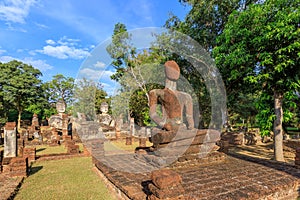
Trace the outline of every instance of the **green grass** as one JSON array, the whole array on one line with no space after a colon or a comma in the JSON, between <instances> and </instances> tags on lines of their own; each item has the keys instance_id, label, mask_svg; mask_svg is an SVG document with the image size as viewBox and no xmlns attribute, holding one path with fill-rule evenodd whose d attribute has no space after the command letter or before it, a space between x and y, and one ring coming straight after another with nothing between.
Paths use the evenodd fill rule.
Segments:
<instances>
[{"instance_id":1,"label":"green grass","mask_svg":"<svg viewBox=\"0 0 300 200\"><path fill-rule=\"evenodd\" d=\"M40 145L36 146L36 155L53 154L66 153L67 151L67 149L63 146L65 145L53 146L53 147L46 145Z\"/></svg>"},{"instance_id":2,"label":"green grass","mask_svg":"<svg viewBox=\"0 0 300 200\"><path fill-rule=\"evenodd\" d=\"M50 161L45 161L35 162L32 167L32 175L25 179L17 195L16 194L15 200L54 200L58 199L71 200L93 199L104 200L111 200L115 199L112 197L102 181L92 170L93 164L92 166L91 158L87 157Z\"/></svg>"},{"instance_id":3,"label":"green grass","mask_svg":"<svg viewBox=\"0 0 300 200\"><path fill-rule=\"evenodd\" d=\"M40 145L36 146L36 155L54 154L67 153L67 147L66 149L63 143L62 145L56 146L52 146L54 147L47 145ZM79 145L79 150L82 151L83 151L83 146L80 142L79 144L76 145Z\"/></svg>"}]
</instances>

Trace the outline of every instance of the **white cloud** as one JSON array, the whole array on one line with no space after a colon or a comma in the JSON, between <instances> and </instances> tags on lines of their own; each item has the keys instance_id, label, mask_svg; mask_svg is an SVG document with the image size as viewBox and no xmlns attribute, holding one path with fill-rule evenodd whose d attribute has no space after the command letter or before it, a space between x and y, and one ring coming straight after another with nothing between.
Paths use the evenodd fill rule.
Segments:
<instances>
[{"instance_id":1,"label":"white cloud","mask_svg":"<svg viewBox=\"0 0 300 200\"><path fill-rule=\"evenodd\" d=\"M52 45L56 44L56 42L50 39L48 40L45 41L45 42L50 45Z\"/></svg>"},{"instance_id":2,"label":"white cloud","mask_svg":"<svg viewBox=\"0 0 300 200\"><path fill-rule=\"evenodd\" d=\"M29 64L38 69L42 72L49 70L53 68L54 67L50 65L43 60L36 60L31 57L27 57L23 59L20 59L9 56L3 56L1 57L0 58L0 62L6 63L13 60L18 60L24 63Z\"/></svg>"},{"instance_id":3,"label":"white cloud","mask_svg":"<svg viewBox=\"0 0 300 200\"><path fill-rule=\"evenodd\" d=\"M66 45L58 46L52 46L48 45L44 47L43 46L43 50L38 50L36 51L53 57L55 57L61 59L65 59L69 58L76 59L82 59L88 56L89 54L89 52L82 49L77 49L74 47L64 46Z\"/></svg>"},{"instance_id":4,"label":"white cloud","mask_svg":"<svg viewBox=\"0 0 300 200\"><path fill-rule=\"evenodd\" d=\"M110 76L114 74L114 72L106 70L106 71L92 69L90 68L85 68L80 70L78 75L77 78L80 79L87 78L85 79L92 80L98 82L99 82L103 85L103 89L107 92L109 96L113 95L115 93L116 85L118 85L118 83L110 78Z\"/></svg>"},{"instance_id":5,"label":"white cloud","mask_svg":"<svg viewBox=\"0 0 300 200\"><path fill-rule=\"evenodd\" d=\"M9 62L10 61L15 60L15 58L8 56L1 56L0 58L0 62L5 63Z\"/></svg>"},{"instance_id":6,"label":"white cloud","mask_svg":"<svg viewBox=\"0 0 300 200\"><path fill-rule=\"evenodd\" d=\"M0 3L0 20L17 23L25 23L25 19L28 15L31 7L38 1L35 0L5 0L1 2Z\"/></svg>"},{"instance_id":7,"label":"white cloud","mask_svg":"<svg viewBox=\"0 0 300 200\"><path fill-rule=\"evenodd\" d=\"M93 65L96 67L99 68L103 68L107 65L106 64L100 61L97 61L97 63Z\"/></svg>"},{"instance_id":8,"label":"white cloud","mask_svg":"<svg viewBox=\"0 0 300 200\"><path fill-rule=\"evenodd\" d=\"M99 80L103 71L91 69L89 68L83 68L85 69L81 69L79 72L79 77L81 78L85 77L84 78L91 80Z\"/></svg>"},{"instance_id":9,"label":"white cloud","mask_svg":"<svg viewBox=\"0 0 300 200\"><path fill-rule=\"evenodd\" d=\"M56 41L50 39L46 40L46 46L44 46L42 50L37 50L35 51L50 56L61 59L81 59L85 58L90 55L89 50L88 48L77 48L79 40L80 39L74 39L68 38L65 36Z\"/></svg>"},{"instance_id":10,"label":"white cloud","mask_svg":"<svg viewBox=\"0 0 300 200\"><path fill-rule=\"evenodd\" d=\"M93 69L89 68L84 68L79 71L78 78L82 78L85 77L87 79L96 80L100 80L102 82L106 82L113 81L109 77L115 73L107 70L106 71Z\"/></svg>"},{"instance_id":11,"label":"white cloud","mask_svg":"<svg viewBox=\"0 0 300 200\"><path fill-rule=\"evenodd\" d=\"M31 57L27 57L22 61L25 63L27 63L33 66L34 67L38 68L39 70L43 72L49 70L53 68L54 67L50 65L48 64L47 64L45 60L39 60L41 59L35 60Z\"/></svg>"},{"instance_id":12,"label":"white cloud","mask_svg":"<svg viewBox=\"0 0 300 200\"><path fill-rule=\"evenodd\" d=\"M77 46L80 41L79 39L75 39L69 38L65 36L62 37L62 39L61 37L57 43L62 45L73 46Z\"/></svg>"}]
</instances>

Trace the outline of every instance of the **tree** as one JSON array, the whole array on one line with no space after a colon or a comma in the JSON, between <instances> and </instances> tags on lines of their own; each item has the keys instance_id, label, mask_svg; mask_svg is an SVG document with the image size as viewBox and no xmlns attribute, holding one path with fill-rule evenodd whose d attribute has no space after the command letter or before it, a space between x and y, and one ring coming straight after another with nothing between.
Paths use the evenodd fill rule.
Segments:
<instances>
[{"instance_id":1,"label":"tree","mask_svg":"<svg viewBox=\"0 0 300 200\"><path fill-rule=\"evenodd\" d=\"M0 63L0 87L2 96L4 103L10 105L18 111L18 130L20 129L20 125L21 117L22 112L33 103L36 101L36 95L40 89L41 81L39 78L42 75L41 72L30 65L28 65L19 61L14 60L7 63Z\"/></svg>"},{"instance_id":2,"label":"tree","mask_svg":"<svg viewBox=\"0 0 300 200\"><path fill-rule=\"evenodd\" d=\"M114 28L114 32L112 36L112 43L107 47L107 51L113 60L111 64L116 69L116 73L111 76L112 79L117 81L121 84L120 94L116 95L112 100L115 108L113 114L117 117L121 114L125 115L125 111L128 117L135 117L136 121L141 125L146 125L148 120L144 120L149 118L149 113L144 110L142 115L135 112L137 107L144 107L148 105L148 91L153 87L146 84L150 82L157 83L157 80L162 78L160 73L155 73L158 69L161 60L158 59L157 56L152 56L151 50L143 50L137 51L135 47L132 44L130 32L128 33L125 25L121 23L117 23ZM129 106L131 109L124 109ZM135 96L135 98L131 98L131 96ZM126 99L119 97L125 97Z\"/></svg>"},{"instance_id":3,"label":"tree","mask_svg":"<svg viewBox=\"0 0 300 200\"><path fill-rule=\"evenodd\" d=\"M95 104L96 114L100 114L100 110L101 104L105 102L108 103L109 106L110 104L111 99L106 97L108 96L106 91L103 90L103 86L100 83L95 85L96 86L95 97ZM110 108L109 110L109 114L111 112Z\"/></svg>"},{"instance_id":4,"label":"tree","mask_svg":"<svg viewBox=\"0 0 300 200\"><path fill-rule=\"evenodd\" d=\"M54 105L48 101L50 99L50 95L46 89L45 83L42 83L41 86L36 94L36 99L35 103L32 104L25 110L33 114L38 114L40 118L44 119L48 118L52 115L53 115L57 112Z\"/></svg>"},{"instance_id":5,"label":"tree","mask_svg":"<svg viewBox=\"0 0 300 200\"><path fill-rule=\"evenodd\" d=\"M49 101L53 103L57 102L58 100L62 100L66 105L72 103L73 89L74 83L74 79L71 77L65 77L65 76L61 74L58 74L52 77L54 78L51 81L47 82L44 84L45 90L49 95Z\"/></svg>"},{"instance_id":6,"label":"tree","mask_svg":"<svg viewBox=\"0 0 300 200\"><path fill-rule=\"evenodd\" d=\"M259 119L261 124L269 124L273 121L274 143L274 157L276 161L284 161L282 143L283 137L282 126L284 114L283 109L284 101L297 92L300 88L299 52L300 48L299 35L299 13L298 2L293 0L268 0L261 4L254 4L244 11L236 11L231 14L223 32L218 39L218 45L214 50L217 65L225 71L230 72L230 80L232 84L240 78L240 73L244 76L242 80L260 87L261 89L260 99L258 108L260 114L266 116ZM268 103L273 99L273 107ZM268 105L266 111L264 105ZM270 112L274 112L271 116Z\"/></svg>"},{"instance_id":7,"label":"tree","mask_svg":"<svg viewBox=\"0 0 300 200\"><path fill-rule=\"evenodd\" d=\"M231 13L237 10L243 11L247 9L251 4L260 2L262 0L221 0L223 1L215 0L178 0L185 6L189 6L192 7L182 22L178 17L173 15L165 22L165 27L169 29L178 31L191 37L195 40L207 51L211 53L213 49L217 44L216 38L221 34L222 34L225 26ZM198 100L200 103L200 113L203 114L200 127L203 127L210 119L210 106L209 95L202 79L202 77L194 73L190 73L190 70L185 70L190 68L187 62L181 61L180 67L182 68L183 75L189 80L197 92ZM222 73L221 71L226 88L228 112L227 115L226 124L230 124L230 116L237 114L240 115L243 113L234 113L239 110L236 106L235 101L239 98L239 94L243 93L246 95L251 95L248 90L249 87L242 84L244 82L240 79L236 79L235 83L227 81L227 75L232 72L228 72ZM171 58L179 62L177 58Z\"/></svg>"},{"instance_id":8,"label":"tree","mask_svg":"<svg viewBox=\"0 0 300 200\"><path fill-rule=\"evenodd\" d=\"M88 80L84 78L80 80L77 81L75 85L74 100L75 98L73 109L73 114L76 116L77 113L83 113L87 116L87 120L95 120L96 118L97 111L101 110L100 109L101 103L105 101L107 94L103 89L102 85L91 80Z\"/></svg>"},{"instance_id":9,"label":"tree","mask_svg":"<svg viewBox=\"0 0 300 200\"><path fill-rule=\"evenodd\" d=\"M189 12L185 17L184 21L180 21L179 18L173 15L168 19L165 25L167 28L174 29L180 32L188 35L194 39L208 51L211 51L216 45L216 37L222 33L229 16L232 12L239 9L244 10L252 3L259 1L257 0L221 0L223 1L215 0L178 0L184 5L192 6Z\"/></svg>"}]
</instances>

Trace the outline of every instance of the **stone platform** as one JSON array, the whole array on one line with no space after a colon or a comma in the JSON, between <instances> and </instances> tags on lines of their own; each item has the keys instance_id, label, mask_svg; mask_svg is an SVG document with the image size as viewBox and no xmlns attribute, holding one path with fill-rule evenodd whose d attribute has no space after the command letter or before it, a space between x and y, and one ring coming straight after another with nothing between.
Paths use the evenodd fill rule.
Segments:
<instances>
[{"instance_id":1,"label":"stone platform","mask_svg":"<svg viewBox=\"0 0 300 200\"><path fill-rule=\"evenodd\" d=\"M170 168L179 174L182 178L182 185L185 192L181 196L173 199L195 199L203 200L218 199L222 200L249 199L278 200L282 199L289 200L295 199L299 196L300 176L300 169L292 165L279 163L245 156L229 155L224 162L208 164L180 165L180 167L175 165ZM133 200L151 199L151 193L148 187L151 183L150 171L155 169L146 164L141 163L142 161L134 158L134 154L112 155L105 158L104 162L94 159L95 165L99 170L112 184L119 191L123 193L122 199L135 199ZM143 170L142 166L145 166L145 170Z\"/></svg>"},{"instance_id":2,"label":"stone platform","mask_svg":"<svg viewBox=\"0 0 300 200\"><path fill-rule=\"evenodd\" d=\"M13 199L13 198L17 192L19 187L20 187L24 179L24 177L12 177L6 174L0 173L0 200L2 200Z\"/></svg>"}]
</instances>

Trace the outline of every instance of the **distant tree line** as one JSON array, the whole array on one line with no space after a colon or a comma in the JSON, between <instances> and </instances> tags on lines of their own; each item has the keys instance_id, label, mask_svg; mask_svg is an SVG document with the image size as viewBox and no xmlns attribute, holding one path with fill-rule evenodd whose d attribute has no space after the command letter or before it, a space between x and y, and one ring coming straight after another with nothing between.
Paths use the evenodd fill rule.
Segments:
<instances>
[{"instance_id":1,"label":"distant tree line","mask_svg":"<svg viewBox=\"0 0 300 200\"><path fill-rule=\"evenodd\" d=\"M55 107L55 103L60 100L67 105L67 113L72 115L75 96L74 98L74 93L78 88L74 81L74 78L70 77L65 77L64 75L60 74L53 76L52 80L43 83L41 79L42 74L39 70L28 64L23 63L16 60L5 63L0 63L0 124L4 124L8 121L16 121L18 125L18 129L20 130L21 120L31 120L34 113L39 115L39 119L46 119L57 112ZM100 113L100 108L101 102L106 100L107 94L103 89L99 82L98 87L94 86L95 98L95 103L93 106L96 113ZM83 92L82 96L86 96Z\"/></svg>"}]
</instances>

